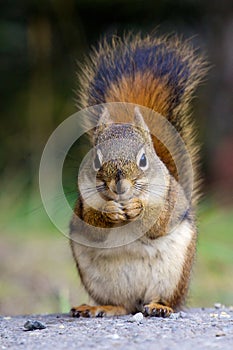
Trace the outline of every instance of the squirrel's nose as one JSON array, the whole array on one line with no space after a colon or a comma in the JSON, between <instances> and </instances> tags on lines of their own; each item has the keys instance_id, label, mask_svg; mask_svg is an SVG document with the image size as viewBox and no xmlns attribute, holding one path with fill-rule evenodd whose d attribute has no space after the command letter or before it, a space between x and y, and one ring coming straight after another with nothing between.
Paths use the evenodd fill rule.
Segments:
<instances>
[{"instance_id":1,"label":"squirrel's nose","mask_svg":"<svg viewBox=\"0 0 233 350\"><path fill-rule=\"evenodd\" d=\"M119 195L126 194L129 190L131 186L131 182L125 179L122 179L117 181L112 180L109 186L110 190L115 193Z\"/></svg>"},{"instance_id":2,"label":"squirrel's nose","mask_svg":"<svg viewBox=\"0 0 233 350\"><path fill-rule=\"evenodd\" d=\"M128 180L124 179L120 180L116 183L116 190L117 194L123 194L127 192L130 188L130 184Z\"/></svg>"},{"instance_id":3,"label":"squirrel's nose","mask_svg":"<svg viewBox=\"0 0 233 350\"><path fill-rule=\"evenodd\" d=\"M118 194L122 194L123 191L124 193L124 190L123 185L121 180L117 182L116 185L116 190Z\"/></svg>"}]
</instances>

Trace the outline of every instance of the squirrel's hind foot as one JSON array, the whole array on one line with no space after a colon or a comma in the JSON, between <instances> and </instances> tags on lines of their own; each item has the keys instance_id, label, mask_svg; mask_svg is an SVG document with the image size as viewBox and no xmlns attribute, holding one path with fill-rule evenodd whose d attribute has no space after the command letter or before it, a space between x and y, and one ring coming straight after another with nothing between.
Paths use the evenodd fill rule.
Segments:
<instances>
[{"instance_id":1,"label":"squirrel's hind foot","mask_svg":"<svg viewBox=\"0 0 233 350\"><path fill-rule=\"evenodd\" d=\"M160 304L159 303L151 302L151 303L144 305L143 312L144 316L159 317L161 317L166 318L164 317L169 317L174 311L171 307Z\"/></svg>"},{"instance_id":2,"label":"squirrel's hind foot","mask_svg":"<svg viewBox=\"0 0 233 350\"><path fill-rule=\"evenodd\" d=\"M105 305L103 306L90 306L85 304L77 307L73 307L70 311L70 315L73 317L78 317L76 318L83 317L97 317L112 316L116 316L125 315L128 313L124 307L118 306Z\"/></svg>"}]
</instances>

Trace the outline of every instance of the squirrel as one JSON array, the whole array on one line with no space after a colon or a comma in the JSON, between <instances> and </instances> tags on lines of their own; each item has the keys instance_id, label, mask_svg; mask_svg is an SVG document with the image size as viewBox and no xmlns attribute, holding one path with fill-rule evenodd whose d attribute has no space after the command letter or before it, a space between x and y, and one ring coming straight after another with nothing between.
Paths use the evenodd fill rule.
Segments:
<instances>
[{"instance_id":1,"label":"squirrel","mask_svg":"<svg viewBox=\"0 0 233 350\"><path fill-rule=\"evenodd\" d=\"M137 34L129 34L121 38L114 36L109 40L104 39L85 61L79 76L80 89L79 94L79 107L83 109L91 106L103 105L97 114L97 124L90 134L90 140L93 146L92 166L85 170L96 178L95 191L99 194L89 203L83 194L91 192L88 183L84 183L83 190L78 189L79 194L70 224L70 245L82 283L95 304L73 307L70 312L73 317L97 317L127 314L141 312L146 316L168 317L173 312L180 310L184 305L188 291L191 273L196 251L197 232L195 210L199 194L198 151L195 128L191 119L190 102L197 86L202 80L206 71L206 65L204 57L197 54L188 41L184 41L173 35L160 37ZM182 162L178 167L171 151L151 130L155 126L166 140L166 131L156 120L152 113L161 115L169 123L182 139L191 161L193 188L190 198L187 197L178 170L185 164L182 159L184 151L173 141L173 148ZM97 246L85 244L79 238L89 237L94 242L103 242L112 233L119 237L122 230L132 236L137 230L140 234L126 244L111 246ZM171 224L171 217L177 202L184 204L175 219L176 225ZM118 108L122 102L133 106L132 110ZM112 117L118 113L117 107L121 115L120 121L113 122ZM148 123L145 118L146 110L152 111Z\"/></svg>"}]
</instances>

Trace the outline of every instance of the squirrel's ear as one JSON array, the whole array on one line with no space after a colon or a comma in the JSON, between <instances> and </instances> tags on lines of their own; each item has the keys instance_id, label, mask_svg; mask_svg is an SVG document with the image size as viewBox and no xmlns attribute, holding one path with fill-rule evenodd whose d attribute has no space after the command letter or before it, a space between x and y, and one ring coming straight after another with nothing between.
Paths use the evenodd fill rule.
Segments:
<instances>
[{"instance_id":1,"label":"squirrel's ear","mask_svg":"<svg viewBox=\"0 0 233 350\"><path fill-rule=\"evenodd\" d=\"M100 127L104 125L105 127L105 125L113 123L110 117L110 114L106 106L104 106L102 110L102 113L100 117L98 122L98 126Z\"/></svg>"},{"instance_id":2,"label":"squirrel's ear","mask_svg":"<svg viewBox=\"0 0 233 350\"><path fill-rule=\"evenodd\" d=\"M135 125L143 129L148 132L149 132L149 129L145 122L143 117L138 106L136 106L134 110L134 121Z\"/></svg>"}]
</instances>

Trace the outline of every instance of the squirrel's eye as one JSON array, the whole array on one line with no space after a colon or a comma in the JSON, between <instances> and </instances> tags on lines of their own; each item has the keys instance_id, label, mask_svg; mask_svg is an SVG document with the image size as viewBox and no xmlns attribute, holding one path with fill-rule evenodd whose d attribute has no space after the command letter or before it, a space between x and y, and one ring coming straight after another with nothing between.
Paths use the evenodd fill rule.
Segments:
<instances>
[{"instance_id":1,"label":"squirrel's eye","mask_svg":"<svg viewBox=\"0 0 233 350\"><path fill-rule=\"evenodd\" d=\"M144 172L148 167L148 159L145 153L145 150L143 149L141 149L137 156L137 164Z\"/></svg>"},{"instance_id":2,"label":"squirrel's eye","mask_svg":"<svg viewBox=\"0 0 233 350\"><path fill-rule=\"evenodd\" d=\"M102 163L101 161L102 157L100 151L97 151L97 155L96 153L93 164L95 171L98 171L101 167Z\"/></svg>"},{"instance_id":3,"label":"squirrel's eye","mask_svg":"<svg viewBox=\"0 0 233 350\"><path fill-rule=\"evenodd\" d=\"M147 159L145 153L143 153L140 159L139 164L139 165L141 168L145 168L147 165Z\"/></svg>"}]
</instances>

